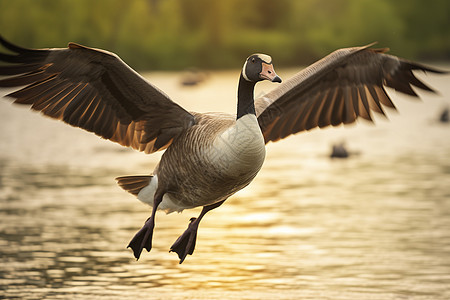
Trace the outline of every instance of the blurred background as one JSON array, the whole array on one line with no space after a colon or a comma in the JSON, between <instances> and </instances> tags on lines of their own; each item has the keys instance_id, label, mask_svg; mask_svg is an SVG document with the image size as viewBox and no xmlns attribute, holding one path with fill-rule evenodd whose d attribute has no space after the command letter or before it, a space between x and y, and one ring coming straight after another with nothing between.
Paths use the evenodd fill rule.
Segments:
<instances>
[{"instance_id":1,"label":"blurred background","mask_svg":"<svg viewBox=\"0 0 450 300\"><path fill-rule=\"evenodd\" d=\"M305 65L338 48L368 44L377 40L380 47L390 46L393 54L413 59L427 60L450 59L450 2L446 0L425 1L421 0L301 0L224 0L220 1L200 0L57 0L0 0L0 26L2 35L18 44L34 47L64 47L71 41L116 52L132 66L141 70L179 69L190 67L214 69L239 67L243 59L251 53L260 52L274 55L278 66Z\"/></svg>"},{"instance_id":2,"label":"blurred background","mask_svg":"<svg viewBox=\"0 0 450 300\"><path fill-rule=\"evenodd\" d=\"M84 131L44 117L2 97L12 90L0 90L0 298L11 299L248 299L321 299L450 300L450 91L449 76L418 73L419 78L437 90L438 94L417 91L423 101L387 89L399 111L387 110L388 119L375 115L375 124L357 120L357 124L302 133L268 145L265 165L253 182L206 216L199 229L195 253L179 266L176 254L168 252L170 246L185 229L190 218L199 215L199 209L168 215L158 212L152 250L136 262L126 245L149 216L151 210L116 185L116 176L151 173L162 154L145 155L104 140ZM390 47L393 54L450 71L450 1L395 0L301 0L127 0L0 0L0 34L15 44L31 47L65 47L69 41L113 51L187 110L235 112L237 83L244 58L258 51L272 55L277 73L286 80L307 65L338 48L367 44L378 40L378 47ZM256 97L269 92L276 84L267 82L256 85Z\"/></svg>"}]
</instances>

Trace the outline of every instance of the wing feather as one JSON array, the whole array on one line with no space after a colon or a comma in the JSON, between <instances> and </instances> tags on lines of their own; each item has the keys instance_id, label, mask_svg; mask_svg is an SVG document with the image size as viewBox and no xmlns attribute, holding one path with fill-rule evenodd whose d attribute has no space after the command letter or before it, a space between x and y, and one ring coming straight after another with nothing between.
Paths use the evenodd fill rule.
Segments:
<instances>
[{"instance_id":1,"label":"wing feather","mask_svg":"<svg viewBox=\"0 0 450 300\"><path fill-rule=\"evenodd\" d=\"M339 87L337 90L336 96L335 98L334 105L331 109L331 125L336 126L340 124L341 123L344 116L343 115L344 102L343 101L343 93L342 88Z\"/></svg>"},{"instance_id":2,"label":"wing feather","mask_svg":"<svg viewBox=\"0 0 450 300\"><path fill-rule=\"evenodd\" d=\"M359 87L358 85L359 98L357 98L361 101L359 104L359 111L361 112L360 116L369 121L372 121L371 112L368 99L367 98L366 90L365 86L361 85Z\"/></svg>"},{"instance_id":3,"label":"wing feather","mask_svg":"<svg viewBox=\"0 0 450 300\"><path fill-rule=\"evenodd\" d=\"M412 86L428 91L435 92L415 76L413 71L419 70L425 72L442 73L446 72L386 54L387 49L371 49L372 44L362 47L339 49L300 72L271 92L257 99L255 105L259 124L265 138L265 142L275 141L293 134L318 127L322 128L330 125L334 126L353 123L360 117L372 121L372 111L385 116L383 106L395 109L394 104L385 90L384 86L390 87L400 92L414 97L418 97Z\"/></svg>"},{"instance_id":4,"label":"wing feather","mask_svg":"<svg viewBox=\"0 0 450 300\"><path fill-rule=\"evenodd\" d=\"M320 120L319 119L318 126L321 128L328 126L331 124L331 115L332 111L330 108L334 106L334 102L336 98L337 94L337 89L330 89L327 94L326 97L323 102L323 107Z\"/></svg>"},{"instance_id":5,"label":"wing feather","mask_svg":"<svg viewBox=\"0 0 450 300\"><path fill-rule=\"evenodd\" d=\"M6 95L15 99L14 103L26 105L50 117L61 120L73 126L79 127L122 145L150 153L166 148L185 130L194 124L194 116L169 99L169 97L152 85L122 61L117 55L103 50L95 49L72 43L65 49L27 49L9 43L0 36L0 44L12 53L0 53L0 76L7 76L0 80L0 88L18 87L19 89Z\"/></svg>"},{"instance_id":6,"label":"wing feather","mask_svg":"<svg viewBox=\"0 0 450 300\"><path fill-rule=\"evenodd\" d=\"M369 91L370 97L368 98L369 100L369 106L371 110L380 114L383 115L385 114L380 102L380 100L378 96L378 94L375 89L375 86L369 85L365 88Z\"/></svg>"}]
</instances>

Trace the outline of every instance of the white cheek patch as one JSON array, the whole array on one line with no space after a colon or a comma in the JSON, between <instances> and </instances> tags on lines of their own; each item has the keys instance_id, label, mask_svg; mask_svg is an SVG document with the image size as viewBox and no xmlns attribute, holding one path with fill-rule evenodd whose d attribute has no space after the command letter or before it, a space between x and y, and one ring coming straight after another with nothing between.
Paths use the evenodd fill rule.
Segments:
<instances>
[{"instance_id":1,"label":"white cheek patch","mask_svg":"<svg viewBox=\"0 0 450 300\"><path fill-rule=\"evenodd\" d=\"M246 60L242 70L242 74L243 76L246 81L250 81L248 77L247 76L246 72L246 68L248 60Z\"/></svg>"}]
</instances>

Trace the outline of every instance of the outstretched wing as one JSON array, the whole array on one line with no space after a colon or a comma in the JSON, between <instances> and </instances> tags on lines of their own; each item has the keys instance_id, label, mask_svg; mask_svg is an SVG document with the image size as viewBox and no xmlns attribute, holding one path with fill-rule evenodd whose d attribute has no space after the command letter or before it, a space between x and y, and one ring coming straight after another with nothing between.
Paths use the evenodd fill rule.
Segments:
<instances>
[{"instance_id":1,"label":"outstretched wing","mask_svg":"<svg viewBox=\"0 0 450 300\"><path fill-rule=\"evenodd\" d=\"M371 110L384 115L383 106L396 108L383 87L388 86L400 92L417 97L410 85L429 91L434 91L416 78L412 71L417 70L439 73L444 72L393 56L384 54L388 49L369 49L370 45L363 47L341 49L334 52L300 72L271 92L264 96L256 99L255 104L258 120L266 142L279 140L293 134L318 127L334 126L352 123L359 117L372 121Z\"/></svg>"},{"instance_id":2,"label":"outstretched wing","mask_svg":"<svg viewBox=\"0 0 450 300\"><path fill-rule=\"evenodd\" d=\"M63 49L28 49L16 46L6 41L0 35L0 44L12 53L0 53L0 61L6 63L0 66L0 76L8 76L0 81L0 87L24 87L7 95L15 99L14 103L28 105L50 117L61 120L71 125L79 127L122 145L150 153L168 147L175 138L194 123L194 116L172 101L164 94L127 65L116 55L106 51L90 48L73 43Z\"/></svg>"}]
</instances>

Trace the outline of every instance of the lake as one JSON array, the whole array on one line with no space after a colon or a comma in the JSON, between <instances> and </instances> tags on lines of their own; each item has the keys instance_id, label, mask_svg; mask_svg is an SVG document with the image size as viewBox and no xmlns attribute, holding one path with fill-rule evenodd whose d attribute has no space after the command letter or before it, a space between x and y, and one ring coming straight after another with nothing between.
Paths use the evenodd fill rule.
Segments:
<instances>
[{"instance_id":1,"label":"lake","mask_svg":"<svg viewBox=\"0 0 450 300\"><path fill-rule=\"evenodd\" d=\"M252 184L229 199L219 208L208 213L200 226L195 253L179 266L177 255L167 250L187 226L189 219L199 214L199 209L170 214L158 212L152 252L145 252L137 262L126 245L150 215L150 209L117 186L114 178L121 175L148 174L153 170L161 154L145 155L101 139L91 134L30 112L27 108L14 106L2 98L0 105L0 298L19 299L316 299L450 299L450 125L437 122L440 112L450 105L450 76L419 75L441 94L437 95L419 91L422 101L388 90L400 112L387 109L389 119L376 117L376 126L361 120L356 125L305 132L268 145L266 163ZM189 110L235 112L238 71L209 72L207 81L198 86L186 87L179 85L181 73L159 72L145 74L148 79ZM347 159L329 159L332 145L343 141L353 154ZM256 96L269 91L275 85L267 82L257 86ZM286 80L296 70L279 70L278 74Z\"/></svg>"}]
</instances>

